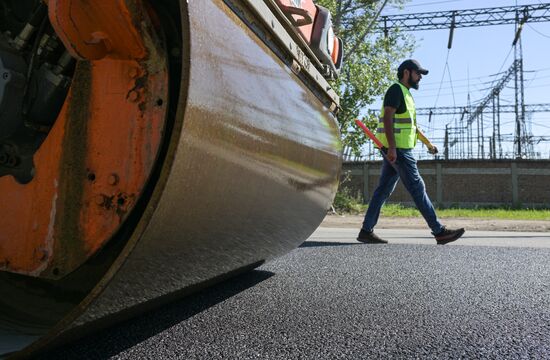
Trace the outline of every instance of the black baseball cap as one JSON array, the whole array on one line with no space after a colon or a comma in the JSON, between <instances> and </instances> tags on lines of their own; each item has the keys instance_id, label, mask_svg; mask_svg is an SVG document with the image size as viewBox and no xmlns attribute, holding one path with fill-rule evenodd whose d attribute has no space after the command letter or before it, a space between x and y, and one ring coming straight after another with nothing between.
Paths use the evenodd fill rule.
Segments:
<instances>
[{"instance_id":1,"label":"black baseball cap","mask_svg":"<svg viewBox=\"0 0 550 360\"><path fill-rule=\"evenodd\" d=\"M420 64L417 60L412 59L408 59L404 61L403 61L398 68L398 72L402 73L405 69L418 71L420 74L427 75L429 71L426 69L422 68Z\"/></svg>"}]
</instances>

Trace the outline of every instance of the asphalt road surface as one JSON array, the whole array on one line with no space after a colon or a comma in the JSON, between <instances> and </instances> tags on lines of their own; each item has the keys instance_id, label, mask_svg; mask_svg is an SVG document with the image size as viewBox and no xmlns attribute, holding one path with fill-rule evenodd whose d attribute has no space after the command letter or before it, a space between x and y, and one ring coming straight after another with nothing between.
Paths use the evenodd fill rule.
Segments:
<instances>
[{"instance_id":1,"label":"asphalt road surface","mask_svg":"<svg viewBox=\"0 0 550 360\"><path fill-rule=\"evenodd\" d=\"M253 271L59 349L48 354L48 358L63 359L307 359L412 358L550 358L550 235L542 233L467 232L464 238L451 245L438 246L425 230L381 230L379 234L391 242L387 245L365 245L354 241L357 231L353 229L320 228L300 248Z\"/></svg>"}]
</instances>

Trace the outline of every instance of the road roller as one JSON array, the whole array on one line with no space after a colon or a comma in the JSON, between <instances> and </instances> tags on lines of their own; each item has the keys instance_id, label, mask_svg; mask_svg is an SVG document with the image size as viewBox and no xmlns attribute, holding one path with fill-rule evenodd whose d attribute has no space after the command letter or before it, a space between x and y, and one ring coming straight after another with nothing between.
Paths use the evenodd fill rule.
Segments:
<instances>
[{"instance_id":1,"label":"road roller","mask_svg":"<svg viewBox=\"0 0 550 360\"><path fill-rule=\"evenodd\" d=\"M342 150L336 118L340 101L331 83L342 67L343 42L333 33L330 12L308 0L0 0L0 358L31 357L255 267L298 246L318 227L333 199L338 185Z\"/></svg>"}]
</instances>

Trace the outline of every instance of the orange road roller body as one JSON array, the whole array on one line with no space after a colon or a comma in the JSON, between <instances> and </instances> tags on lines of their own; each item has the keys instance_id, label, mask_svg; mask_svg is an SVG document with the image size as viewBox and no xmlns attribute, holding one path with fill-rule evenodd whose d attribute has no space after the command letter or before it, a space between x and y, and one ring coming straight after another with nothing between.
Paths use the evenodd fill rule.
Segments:
<instances>
[{"instance_id":1,"label":"orange road roller body","mask_svg":"<svg viewBox=\"0 0 550 360\"><path fill-rule=\"evenodd\" d=\"M250 268L296 247L316 229L331 203L337 187L341 161L341 148L336 117L339 98L326 80L337 75L341 65L331 46L313 50L309 34L300 31L276 0L249 1L243 0L158 1L6 0L0 8L0 195L0 357L29 355L116 322ZM323 43L329 44L334 38L323 29ZM322 29L331 24L325 16Z\"/></svg>"}]
</instances>

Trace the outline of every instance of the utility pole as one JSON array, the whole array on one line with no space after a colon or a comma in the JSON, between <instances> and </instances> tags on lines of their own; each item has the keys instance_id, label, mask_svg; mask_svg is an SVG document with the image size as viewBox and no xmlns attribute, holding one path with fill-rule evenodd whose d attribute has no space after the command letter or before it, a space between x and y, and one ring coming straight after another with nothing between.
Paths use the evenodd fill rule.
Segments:
<instances>
[{"instance_id":1,"label":"utility pole","mask_svg":"<svg viewBox=\"0 0 550 360\"><path fill-rule=\"evenodd\" d=\"M477 150L477 157L479 160L481 154L480 147L480 127L479 114L476 118L476 126L477 124L476 131Z\"/></svg>"},{"instance_id":2,"label":"utility pole","mask_svg":"<svg viewBox=\"0 0 550 360\"><path fill-rule=\"evenodd\" d=\"M500 127L501 122L500 121L500 108L501 110L500 103L500 96L501 95L497 94L497 130L498 134L499 150L499 158L501 158L503 157L502 148L502 141Z\"/></svg>"},{"instance_id":3,"label":"utility pole","mask_svg":"<svg viewBox=\"0 0 550 360\"><path fill-rule=\"evenodd\" d=\"M445 127L445 131L444 146L444 159L447 160L449 159L449 136L448 123Z\"/></svg>"},{"instance_id":4,"label":"utility pole","mask_svg":"<svg viewBox=\"0 0 550 360\"><path fill-rule=\"evenodd\" d=\"M496 149L497 130L496 117L497 119L496 108L496 102L494 98L493 99L493 142L491 148L491 159L495 159L497 157L496 154L497 154Z\"/></svg>"},{"instance_id":5,"label":"utility pole","mask_svg":"<svg viewBox=\"0 0 550 360\"><path fill-rule=\"evenodd\" d=\"M483 111L480 115L479 113L481 124L481 158L484 159L485 159L485 134L483 120Z\"/></svg>"},{"instance_id":6,"label":"utility pole","mask_svg":"<svg viewBox=\"0 0 550 360\"><path fill-rule=\"evenodd\" d=\"M466 154L467 158L471 158L470 150L471 144L470 145L471 138L471 134L472 128L471 124L468 123L468 121L465 121L464 124L466 131L465 130L466 144ZM470 95L468 92L468 99L467 103L468 109L467 113L469 114L471 113L472 107L470 99Z\"/></svg>"},{"instance_id":7,"label":"utility pole","mask_svg":"<svg viewBox=\"0 0 550 360\"><path fill-rule=\"evenodd\" d=\"M525 108L523 96L523 65L521 41L521 33L523 25L527 20L528 16L526 13L521 21L520 20L519 10L516 10L515 35L513 43L514 49L514 72L515 94L516 131L517 150L516 154L516 158L522 158L523 153L522 144L522 127L524 119L523 118L524 114L523 112ZM520 45L518 49L518 41Z\"/></svg>"},{"instance_id":8,"label":"utility pole","mask_svg":"<svg viewBox=\"0 0 550 360\"><path fill-rule=\"evenodd\" d=\"M524 85L524 78L523 55L522 40L520 37L519 42L519 46L520 62L519 64L520 68L519 72L520 80L520 116L522 127L522 133L524 137L524 144L525 152L530 159L533 156L532 151L532 147L530 143L529 137L531 133L526 127L526 117L525 112L526 108L525 104ZM524 16L527 17L527 15Z\"/></svg>"}]
</instances>

